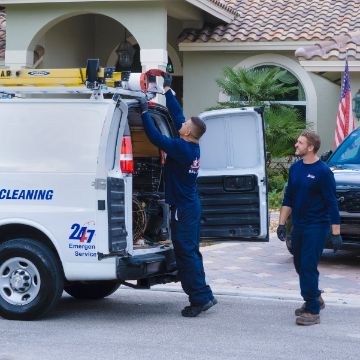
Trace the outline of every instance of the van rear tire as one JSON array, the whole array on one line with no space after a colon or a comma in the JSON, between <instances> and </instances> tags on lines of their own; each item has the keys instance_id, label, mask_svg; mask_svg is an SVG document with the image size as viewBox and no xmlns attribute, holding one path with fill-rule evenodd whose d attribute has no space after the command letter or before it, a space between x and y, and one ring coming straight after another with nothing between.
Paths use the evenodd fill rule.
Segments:
<instances>
[{"instance_id":1,"label":"van rear tire","mask_svg":"<svg viewBox=\"0 0 360 360\"><path fill-rule=\"evenodd\" d=\"M74 298L79 299L98 300L106 297L112 294L120 287L120 283L117 281L96 281L94 282L78 283L74 283L69 285L65 285L64 291Z\"/></svg>"},{"instance_id":2,"label":"van rear tire","mask_svg":"<svg viewBox=\"0 0 360 360\"><path fill-rule=\"evenodd\" d=\"M21 238L10 240L0 244L0 315L5 318L11 320L32 320L43 316L54 307L60 298L63 290L63 273L60 265L53 251L43 244L33 239Z\"/></svg>"}]
</instances>

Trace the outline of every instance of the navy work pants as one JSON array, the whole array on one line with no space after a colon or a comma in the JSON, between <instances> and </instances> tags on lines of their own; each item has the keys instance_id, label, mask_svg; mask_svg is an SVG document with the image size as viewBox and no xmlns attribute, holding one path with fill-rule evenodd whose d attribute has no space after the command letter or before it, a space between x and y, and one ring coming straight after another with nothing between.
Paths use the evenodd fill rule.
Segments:
<instances>
[{"instance_id":1,"label":"navy work pants","mask_svg":"<svg viewBox=\"0 0 360 360\"><path fill-rule=\"evenodd\" d=\"M291 237L292 249L294 257L294 263L296 271L299 275L301 294L306 303L306 311L313 314L319 314L320 310L320 303L318 299L321 293L319 289L319 279L318 264L326 241L330 232L330 226L327 224L313 224L303 227L298 227L294 226Z\"/></svg>"},{"instance_id":2,"label":"navy work pants","mask_svg":"<svg viewBox=\"0 0 360 360\"><path fill-rule=\"evenodd\" d=\"M189 300L192 305L203 305L213 299L213 295L210 287L206 284L202 256L199 250L200 232L200 223L201 209L200 202L196 202L184 208L178 208L172 207L171 214L171 225L172 239L178 271L178 275L184 292L189 296Z\"/></svg>"}]
</instances>

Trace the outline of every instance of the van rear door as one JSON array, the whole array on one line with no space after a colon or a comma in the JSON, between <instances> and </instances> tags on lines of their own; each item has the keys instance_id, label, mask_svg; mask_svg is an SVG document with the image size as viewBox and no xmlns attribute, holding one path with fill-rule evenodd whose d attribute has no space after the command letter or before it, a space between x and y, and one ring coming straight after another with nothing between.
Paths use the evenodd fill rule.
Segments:
<instances>
[{"instance_id":1,"label":"van rear door","mask_svg":"<svg viewBox=\"0 0 360 360\"><path fill-rule=\"evenodd\" d=\"M124 162L127 169L127 160L132 161L131 147L127 150L125 145L127 145L126 138L130 136L127 122L128 108L125 102L120 99L110 108L103 126L99 151L97 177L95 183L95 187L97 191L97 223L100 229L103 229L103 233L99 234L103 239L108 238L108 244L104 244L100 252L105 254L109 253L114 254L125 254L132 250L132 225L131 221L132 217L131 211L132 195L132 170L124 171ZM130 154L122 154L125 152L130 151Z\"/></svg>"},{"instance_id":2,"label":"van rear door","mask_svg":"<svg viewBox=\"0 0 360 360\"><path fill-rule=\"evenodd\" d=\"M203 209L201 223L201 238L208 238L222 240L240 240L269 241L268 220L268 210L266 186L266 170L264 126L261 112L252 108L244 108L242 109L229 109L204 112L200 116L206 124L207 130L200 142L201 150L201 164L198 181L198 189Z\"/></svg>"}]
</instances>

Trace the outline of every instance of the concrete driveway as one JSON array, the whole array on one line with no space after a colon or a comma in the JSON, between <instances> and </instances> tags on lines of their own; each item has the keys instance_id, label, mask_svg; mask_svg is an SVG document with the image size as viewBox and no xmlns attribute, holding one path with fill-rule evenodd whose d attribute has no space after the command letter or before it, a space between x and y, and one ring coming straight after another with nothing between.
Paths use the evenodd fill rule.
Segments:
<instances>
[{"instance_id":1,"label":"concrete driveway","mask_svg":"<svg viewBox=\"0 0 360 360\"><path fill-rule=\"evenodd\" d=\"M204 263L207 280L217 293L232 294L265 297L278 297L302 300L299 293L298 277L294 269L292 256L288 251L285 244L278 240L274 231L275 227L273 223L270 239L268 243L250 242L223 242L201 248L204 259ZM324 290L324 298L328 301L332 301L338 303L360 305L360 251L348 251L342 250L335 254L330 250L325 250L319 266L320 276L320 288ZM161 287L180 291L181 287L177 284L169 284Z\"/></svg>"}]
</instances>

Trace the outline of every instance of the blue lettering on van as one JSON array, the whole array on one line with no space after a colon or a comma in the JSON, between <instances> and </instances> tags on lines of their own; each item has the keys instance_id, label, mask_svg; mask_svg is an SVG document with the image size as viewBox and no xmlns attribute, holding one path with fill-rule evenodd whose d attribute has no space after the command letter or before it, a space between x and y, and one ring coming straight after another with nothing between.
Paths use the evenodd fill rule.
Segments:
<instances>
[{"instance_id":1,"label":"blue lettering on van","mask_svg":"<svg viewBox=\"0 0 360 360\"><path fill-rule=\"evenodd\" d=\"M72 232L71 233L69 237L69 240L77 240L81 242L79 243L91 243L92 240L95 233L95 229L89 229L88 226L82 226L78 223L74 223L71 227Z\"/></svg>"},{"instance_id":2,"label":"blue lettering on van","mask_svg":"<svg viewBox=\"0 0 360 360\"><path fill-rule=\"evenodd\" d=\"M15 189L0 189L0 200L52 200L54 195L54 190L49 190L43 189L37 190Z\"/></svg>"}]
</instances>

